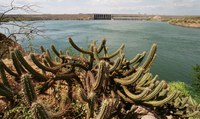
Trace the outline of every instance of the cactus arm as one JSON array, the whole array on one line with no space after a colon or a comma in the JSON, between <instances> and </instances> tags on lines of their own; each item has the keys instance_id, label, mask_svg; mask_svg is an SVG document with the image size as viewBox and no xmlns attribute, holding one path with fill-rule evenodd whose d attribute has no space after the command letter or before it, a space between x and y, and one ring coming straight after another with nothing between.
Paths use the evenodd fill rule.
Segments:
<instances>
[{"instance_id":1,"label":"cactus arm","mask_svg":"<svg viewBox=\"0 0 200 119\"><path fill-rule=\"evenodd\" d=\"M40 49L43 54L45 51L45 49L41 44Z\"/></svg>"},{"instance_id":2,"label":"cactus arm","mask_svg":"<svg viewBox=\"0 0 200 119\"><path fill-rule=\"evenodd\" d=\"M8 100L13 101L13 98L15 94L14 93L10 88L1 83L0 84L0 95L6 97Z\"/></svg>"},{"instance_id":3,"label":"cactus arm","mask_svg":"<svg viewBox=\"0 0 200 119\"><path fill-rule=\"evenodd\" d=\"M11 59L12 57L13 64L19 76L23 75L22 74L22 73L19 62L17 59L17 58L14 52L11 53Z\"/></svg>"},{"instance_id":4,"label":"cactus arm","mask_svg":"<svg viewBox=\"0 0 200 119\"><path fill-rule=\"evenodd\" d=\"M6 72L15 77L19 77L19 75L11 70L11 69L6 66L2 60L0 60L0 65L2 65L2 66Z\"/></svg>"},{"instance_id":5,"label":"cactus arm","mask_svg":"<svg viewBox=\"0 0 200 119\"><path fill-rule=\"evenodd\" d=\"M36 98L36 94L32 83L28 75L26 74L24 75L21 76L21 77L23 89L24 95L26 99L26 101L27 101L30 106L34 100L35 101L37 97Z\"/></svg>"},{"instance_id":6,"label":"cactus arm","mask_svg":"<svg viewBox=\"0 0 200 119\"><path fill-rule=\"evenodd\" d=\"M163 81L162 80L150 94L143 98L144 101L149 100L155 97L163 88L163 86L165 82Z\"/></svg>"},{"instance_id":7,"label":"cactus arm","mask_svg":"<svg viewBox=\"0 0 200 119\"><path fill-rule=\"evenodd\" d=\"M197 115L199 113L200 113L199 111L194 111L194 112L187 114L181 116L184 118L191 117Z\"/></svg>"},{"instance_id":8,"label":"cactus arm","mask_svg":"<svg viewBox=\"0 0 200 119\"><path fill-rule=\"evenodd\" d=\"M42 81L46 81L47 80L46 77L39 73L34 69L30 66L24 58L19 50L15 50L15 53L17 57L23 66L32 74L39 79L36 80Z\"/></svg>"},{"instance_id":9,"label":"cactus arm","mask_svg":"<svg viewBox=\"0 0 200 119\"><path fill-rule=\"evenodd\" d=\"M97 49L94 45L94 48L93 55L97 63L101 62L100 61L100 59L97 52Z\"/></svg>"},{"instance_id":10,"label":"cactus arm","mask_svg":"<svg viewBox=\"0 0 200 119\"><path fill-rule=\"evenodd\" d=\"M121 57L118 57L114 62L114 63L109 69L110 72L113 72L115 69L116 71L116 69L119 65L119 64L121 61Z\"/></svg>"},{"instance_id":11,"label":"cactus arm","mask_svg":"<svg viewBox=\"0 0 200 119\"><path fill-rule=\"evenodd\" d=\"M174 92L165 98L161 100L157 101L145 101L144 104L146 104L151 105L156 107L161 106L167 103L176 98L177 98L180 93L176 91Z\"/></svg>"},{"instance_id":12,"label":"cactus arm","mask_svg":"<svg viewBox=\"0 0 200 119\"><path fill-rule=\"evenodd\" d=\"M138 81L136 87L140 87L144 85L146 82L147 81L153 76L149 73L147 73L141 78L142 79Z\"/></svg>"},{"instance_id":13,"label":"cactus arm","mask_svg":"<svg viewBox=\"0 0 200 119\"><path fill-rule=\"evenodd\" d=\"M80 52L85 53L83 54L88 54L92 55L93 53L89 51L84 50L80 48L73 42L72 38L69 37L68 40L69 42L72 46L74 48Z\"/></svg>"},{"instance_id":14,"label":"cactus arm","mask_svg":"<svg viewBox=\"0 0 200 119\"><path fill-rule=\"evenodd\" d=\"M34 55L35 54L31 54L30 56L33 62L40 68L45 71L49 71L50 72L55 73L59 70L60 66L59 68L57 67L58 68L52 67L54 68L47 67L42 64L38 61Z\"/></svg>"},{"instance_id":15,"label":"cactus arm","mask_svg":"<svg viewBox=\"0 0 200 119\"><path fill-rule=\"evenodd\" d=\"M145 82L145 86L149 85L153 83L156 83L154 82L158 80L158 75L155 75L154 78L146 83Z\"/></svg>"},{"instance_id":16,"label":"cactus arm","mask_svg":"<svg viewBox=\"0 0 200 119\"><path fill-rule=\"evenodd\" d=\"M58 56L56 57L60 57L60 54L57 50L53 44L51 47L51 48L53 52Z\"/></svg>"},{"instance_id":17,"label":"cactus arm","mask_svg":"<svg viewBox=\"0 0 200 119\"><path fill-rule=\"evenodd\" d=\"M96 118L97 119L105 119L108 112L109 113L108 111L109 109L109 101L107 99L103 101L101 107L100 111Z\"/></svg>"},{"instance_id":18,"label":"cactus arm","mask_svg":"<svg viewBox=\"0 0 200 119\"><path fill-rule=\"evenodd\" d=\"M56 64L54 64L48 56L46 56L44 57L46 61L47 61L51 68L52 67L56 66Z\"/></svg>"},{"instance_id":19,"label":"cactus arm","mask_svg":"<svg viewBox=\"0 0 200 119\"><path fill-rule=\"evenodd\" d=\"M2 81L5 86L10 87L6 74L4 68L3 63L4 62L0 61L0 72Z\"/></svg>"},{"instance_id":20,"label":"cactus arm","mask_svg":"<svg viewBox=\"0 0 200 119\"><path fill-rule=\"evenodd\" d=\"M105 57L100 58L102 59L110 59L116 56L117 55L124 49L125 45L123 44L122 44L119 49L118 49L113 53L112 54Z\"/></svg>"},{"instance_id":21,"label":"cactus arm","mask_svg":"<svg viewBox=\"0 0 200 119\"><path fill-rule=\"evenodd\" d=\"M118 66L117 66L116 70L120 70L122 66L124 57L125 57L125 56L124 52L123 55L122 53L120 57L121 59Z\"/></svg>"},{"instance_id":22,"label":"cactus arm","mask_svg":"<svg viewBox=\"0 0 200 119\"><path fill-rule=\"evenodd\" d=\"M78 98L79 98L81 102L85 103L89 103L90 100L89 99L86 94L83 90L84 89L79 88L78 91Z\"/></svg>"},{"instance_id":23,"label":"cactus arm","mask_svg":"<svg viewBox=\"0 0 200 119\"><path fill-rule=\"evenodd\" d=\"M93 90L98 90L102 85L103 81L105 77L104 78L105 72L105 63L106 62L102 61L99 63L99 67L96 79L95 83L93 85Z\"/></svg>"},{"instance_id":24,"label":"cactus arm","mask_svg":"<svg viewBox=\"0 0 200 119\"><path fill-rule=\"evenodd\" d=\"M43 62L45 66L49 67L49 65L46 59L43 58L42 61Z\"/></svg>"},{"instance_id":25,"label":"cactus arm","mask_svg":"<svg viewBox=\"0 0 200 119\"><path fill-rule=\"evenodd\" d=\"M146 69L149 65L153 59L156 52L157 46L156 44L153 44L150 51L148 56L146 60L143 65L144 69Z\"/></svg>"},{"instance_id":26,"label":"cactus arm","mask_svg":"<svg viewBox=\"0 0 200 119\"><path fill-rule=\"evenodd\" d=\"M119 90L117 90L117 94L125 101L130 103L134 103L134 101L127 97Z\"/></svg>"},{"instance_id":27,"label":"cactus arm","mask_svg":"<svg viewBox=\"0 0 200 119\"><path fill-rule=\"evenodd\" d=\"M146 51L142 52L141 54L137 54L134 58L129 61L130 63L131 64L132 64L139 61L144 58L145 54L146 56Z\"/></svg>"},{"instance_id":28,"label":"cactus arm","mask_svg":"<svg viewBox=\"0 0 200 119\"><path fill-rule=\"evenodd\" d=\"M95 99L95 94L92 90L91 92L89 92L88 98L90 99L89 103L87 103L88 108L87 106L88 109L87 116L88 119L93 118L94 114L94 105L95 101L94 103Z\"/></svg>"},{"instance_id":29,"label":"cactus arm","mask_svg":"<svg viewBox=\"0 0 200 119\"><path fill-rule=\"evenodd\" d=\"M46 91L54 84L55 80L50 79L44 83L39 91L39 94L42 94Z\"/></svg>"},{"instance_id":30,"label":"cactus arm","mask_svg":"<svg viewBox=\"0 0 200 119\"><path fill-rule=\"evenodd\" d=\"M173 104L175 108L178 108L179 107L181 103L181 99L178 97L174 100L174 104Z\"/></svg>"},{"instance_id":31,"label":"cactus arm","mask_svg":"<svg viewBox=\"0 0 200 119\"><path fill-rule=\"evenodd\" d=\"M122 74L125 76L129 75L133 73L134 73L140 64L140 62L138 62L132 66L132 68Z\"/></svg>"},{"instance_id":32,"label":"cactus arm","mask_svg":"<svg viewBox=\"0 0 200 119\"><path fill-rule=\"evenodd\" d=\"M41 104L37 103L33 105L33 110L35 118L36 119L51 119L47 112Z\"/></svg>"},{"instance_id":33,"label":"cactus arm","mask_svg":"<svg viewBox=\"0 0 200 119\"><path fill-rule=\"evenodd\" d=\"M168 87L167 89L163 89L159 94L159 97L166 96L169 91L170 88Z\"/></svg>"},{"instance_id":34,"label":"cactus arm","mask_svg":"<svg viewBox=\"0 0 200 119\"><path fill-rule=\"evenodd\" d=\"M124 91L127 96L133 100L140 100L145 96L147 95L150 90L149 88L145 88L142 92L143 93L138 94L134 94L129 91L125 86L122 86Z\"/></svg>"},{"instance_id":35,"label":"cactus arm","mask_svg":"<svg viewBox=\"0 0 200 119\"><path fill-rule=\"evenodd\" d=\"M103 49L106 43L106 39L103 39L100 45L97 50L98 55Z\"/></svg>"},{"instance_id":36,"label":"cactus arm","mask_svg":"<svg viewBox=\"0 0 200 119\"><path fill-rule=\"evenodd\" d=\"M134 76L129 80L119 79L114 79L114 81L123 85L129 85L137 81L138 79L142 74L144 69L142 68L140 68L135 74L134 72Z\"/></svg>"}]
</instances>

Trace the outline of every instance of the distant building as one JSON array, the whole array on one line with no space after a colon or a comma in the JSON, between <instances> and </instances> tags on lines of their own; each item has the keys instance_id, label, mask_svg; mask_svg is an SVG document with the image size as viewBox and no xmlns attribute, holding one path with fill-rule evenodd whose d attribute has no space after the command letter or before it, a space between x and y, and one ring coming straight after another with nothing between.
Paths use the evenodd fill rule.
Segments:
<instances>
[{"instance_id":1,"label":"distant building","mask_svg":"<svg viewBox=\"0 0 200 119\"><path fill-rule=\"evenodd\" d=\"M112 16L111 14L94 14L94 20L111 20Z\"/></svg>"}]
</instances>

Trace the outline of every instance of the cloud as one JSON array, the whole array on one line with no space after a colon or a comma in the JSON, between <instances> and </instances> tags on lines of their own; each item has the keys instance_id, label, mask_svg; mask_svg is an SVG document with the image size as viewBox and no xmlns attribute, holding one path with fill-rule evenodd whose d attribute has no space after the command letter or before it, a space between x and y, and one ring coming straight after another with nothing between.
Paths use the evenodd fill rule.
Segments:
<instances>
[{"instance_id":1,"label":"cloud","mask_svg":"<svg viewBox=\"0 0 200 119\"><path fill-rule=\"evenodd\" d=\"M181 15L186 14L190 15L194 14L199 15L200 13L200 4L199 0L15 0L14 4L18 5L29 4L34 4L40 6L39 12L44 13L134 13L138 13L157 14L177 14ZM12 0L2 0L1 4L3 5L5 4L9 5L11 1Z\"/></svg>"}]
</instances>

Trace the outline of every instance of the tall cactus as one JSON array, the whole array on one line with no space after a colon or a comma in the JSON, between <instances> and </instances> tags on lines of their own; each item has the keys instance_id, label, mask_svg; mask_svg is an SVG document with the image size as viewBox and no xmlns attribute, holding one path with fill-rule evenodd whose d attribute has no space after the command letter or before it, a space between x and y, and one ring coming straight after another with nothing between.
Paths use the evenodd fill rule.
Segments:
<instances>
[{"instance_id":1,"label":"tall cactus","mask_svg":"<svg viewBox=\"0 0 200 119\"><path fill-rule=\"evenodd\" d=\"M31 77L27 74L23 74L25 75L22 75L21 80L22 80L23 92L25 97L28 104L31 105L36 99L37 98L36 95L33 85L30 78L28 77Z\"/></svg>"}]
</instances>

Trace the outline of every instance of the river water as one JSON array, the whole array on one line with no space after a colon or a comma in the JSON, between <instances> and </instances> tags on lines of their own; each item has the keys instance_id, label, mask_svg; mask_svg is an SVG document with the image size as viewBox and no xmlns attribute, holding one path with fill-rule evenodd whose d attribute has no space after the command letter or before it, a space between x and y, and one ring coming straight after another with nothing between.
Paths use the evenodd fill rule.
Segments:
<instances>
[{"instance_id":1,"label":"river water","mask_svg":"<svg viewBox=\"0 0 200 119\"><path fill-rule=\"evenodd\" d=\"M42 25L42 29L47 37L46 39L39 37L35 37L32 42L35 47L40 47L38 46L43 45L46 47L50 47L52 43L58 48L64 50L70 46L66 39L70 36L74 39L74 42L78 44L80 47L87 48L88 44L91 40L97 40L98 44L103 38L107 38L107 43L110 47L109 48L110 52L111 52L118 48L123 42L125 45L125 49L126 57L130 59L130 58L134 57L137 53L141 53L143 50L148 51L153 43L158 43L157 57L152 66L151 71L154 74L158 74L160 79L164 79L168 81L183 81L187 83L191 83L192 75L192 67L196 64L200 64L200 29L180 27L171 25L167 23L162 22L142 21L117 21L113 20L107 21L62 21L58 20L56 21L37 21L35 25ZM27 46L27 42L23 42L23 47Z\"/></svg>"}]
</instances>

